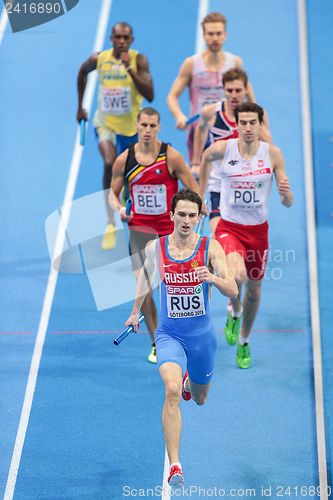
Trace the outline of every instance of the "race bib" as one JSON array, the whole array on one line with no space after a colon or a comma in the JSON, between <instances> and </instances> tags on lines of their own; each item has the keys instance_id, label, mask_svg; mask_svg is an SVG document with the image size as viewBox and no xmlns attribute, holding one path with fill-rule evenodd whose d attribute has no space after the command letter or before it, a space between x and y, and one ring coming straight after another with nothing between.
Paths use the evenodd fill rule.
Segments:
<instances>
[{"instance_id":1,"label":"race bib","mask_svg":"<svg viewBox=\"0 0 333 500\"><path fill-rule=\"evenodd\" d=\"M202 88L202 93L200 97L198 102L200 110L206 105L213 104L222 100L224 96L223 89L222 85L217 87L212 87L206 90Z\"/></svg>"},{"instance_id":2,"label":"race bib","mask_svg":"<svg viewBox=\"0 0 333 500\"><path fill-rule=\"evenodd\" d=\"M168 318L189 318L206 315L203 291L203 285L201 284L191 286L186 286L180 285L176 286L172 285L167 285L166 289L167 295L167 302Z\"/></svg>"},{"instance_id":3,"label":"race bib","mask_svg":"<svg viewBox=\"0 0 333 500\"><path fill-rule=\"evenodd\" d=\"M229 202L234 208L249 209L254 209L263 205L265 200L265 191L263 188L265 184L261 181L256 182L254 181L230 181L229 198Z\"/></svg>"},{"instance_id":4,"label":"race bib","mask_svg":"<svg viewBox=\"0 0 333 500\"><path fill-rule=\"evenodd\" d=\"M152 215L159 215L163 214L167 211L167 207L166 186L162 184L160 185L133 185L133 191L135 212L139 214Z\"/></svg>"},{"instance_id":5,"label":"race bib","mask_svg":"<svg viewBox=\"0 0 333 500\"><path fill-rule=\"evenodd\" d=\"M115 115L122 115L130 113L132 108L130 87L108 88L102 87L101 94L101 111L106 114Z\"/></svg>"}]
</instances>

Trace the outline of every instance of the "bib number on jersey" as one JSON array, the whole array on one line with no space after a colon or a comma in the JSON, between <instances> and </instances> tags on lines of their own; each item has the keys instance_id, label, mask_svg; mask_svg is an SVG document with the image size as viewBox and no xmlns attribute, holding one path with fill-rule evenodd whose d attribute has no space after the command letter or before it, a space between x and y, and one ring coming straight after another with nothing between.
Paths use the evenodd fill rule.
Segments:
<instances>
[{"instance_id":1,"label":"bib number on jersey","mask_svg":"<svg viewBox=\"0 0 333 500\"><path fill-rule=\"evenodd\" d=\"M121 87L117 88L102 88L101 95L101 111L106 114L115 115L122 115L130 113L132 108L131 97L131 92L129 87Z\"/></svg>"},{"instance_id":2,"label":"bib number on jersey","mask_svg":"<svg viewBox=\"0 0 333 500\"><path fill-rule=\"evenodd\" d=\"M199 107L200 111L205 105L215 104L217 102L221 101L224 95L223 92L223 88L224 87L221 86L217 87L211 87L207 89L208 90L204 89L201 90L203 95L199 98Z\"/></svg>"},{"instance_id":3,"label":"bib number on jersey","mask_svg":"<svg viewBox=\"0 0 333 500\"><path fill-rule=\"evenodd\" d=\"M164 214L167 210L167 205L166 186L162 184L160 185L133 185L133 191L135 212L139 214L150 215L159 215Z\"/></svg>"},{"instance_id":4,"label":"bib number on jersey","mask_svg":"<svg viewBox=\"0 0 333 500\"><path fill-rule=\"evenodd\" d=\"M202 284L191 286L167 286L167 309L169 318L191 318L204 315L206 314Z\"/></svg>"},{"instance_id":5,"label":"bib number on jersey","mask_svg":"<svg viewBox=\"0 0 333 500\"><path fill-rule=\"evenodd\" d=\"M263 188L264 187L264 183L260 181L259 182L251 181L253 182L232 181L230 184L230 191L229 200L230 204L235 208L249 209L253 209L262 206L264 202L264 198L265 192Z\"/></svg>"}]
</instances>

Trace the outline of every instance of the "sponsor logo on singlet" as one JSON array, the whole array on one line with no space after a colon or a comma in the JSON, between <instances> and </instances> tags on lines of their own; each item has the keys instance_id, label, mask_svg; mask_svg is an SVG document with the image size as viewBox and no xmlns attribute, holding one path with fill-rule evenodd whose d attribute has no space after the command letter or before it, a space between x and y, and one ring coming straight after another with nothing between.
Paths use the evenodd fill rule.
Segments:
<instances>
[{"instance_id":1,"label":"sponsor logo on singlet","mask_svg":"<svg viewBox=\"0 0 333 500\"><path fill-rule=\"evenodd\" d=\"M262 188L264 184L263 185L263 181L254 182L240 181L232 181L231 183L231 187L237 189L249 189Z\"/></svg>"}]
</instances>

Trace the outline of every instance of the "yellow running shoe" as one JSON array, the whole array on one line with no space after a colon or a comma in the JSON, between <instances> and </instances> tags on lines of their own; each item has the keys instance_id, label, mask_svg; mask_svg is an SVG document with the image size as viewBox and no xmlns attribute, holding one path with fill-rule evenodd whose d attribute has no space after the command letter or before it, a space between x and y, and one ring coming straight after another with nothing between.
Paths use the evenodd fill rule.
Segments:
<instances>
[{"instance_id":1,"label":"yellow running shoe","mask_svg":"<svg viewBox=\"0 0 333 500\"><path fill-rule=\"evenodd\" d=\"M156 346L154 345L152 345L151 350L147 358L150 363L156 364L157 362L156 350Z\"/></svg>"},{"instance_id":2,"label":"yellow running shoe","mask_svg":"<svg viewBox=\"0 0 333 500\"><path fill-rule=\"evenodd\" d=\"M110 250L114 248L116 244L116 227L112 224L108 224L104 233L104 235L102 241L101 248L104 250Z\"/></svg>"}]
</instances>

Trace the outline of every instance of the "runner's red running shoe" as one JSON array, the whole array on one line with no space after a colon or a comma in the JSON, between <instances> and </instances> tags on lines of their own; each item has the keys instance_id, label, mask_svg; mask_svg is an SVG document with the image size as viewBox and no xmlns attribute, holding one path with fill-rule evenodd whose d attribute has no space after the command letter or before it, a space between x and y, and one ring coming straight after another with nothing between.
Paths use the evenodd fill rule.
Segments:
<instances>
[{"instance_id":1,"label":"runner's red running shoe","mask_svg":"<svg viewBox=\"0 0 333 500\"><path fill-rule=\"evenodd\" d=\"M182 383L182 397L185 401L189 401L191 398L191 392L187 390L186 391L186 386L188 379L188 371L185 372Z\"/></svg>"},{"instance_id":2,"label":"runner's red running shoe","mask_svg":"<svg viewBox=\"0 0 333 500\"><path fill-rule=\"evenodd\" d=\"M180 487L184 485L184 480L181 468L177 465L173 465L175 466L170 467L170 471L168 479L168 482L169 486L174 487Z\"/></svg>"}]
</instances>

